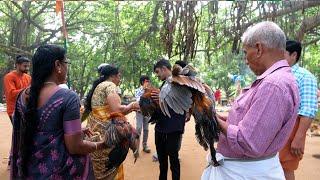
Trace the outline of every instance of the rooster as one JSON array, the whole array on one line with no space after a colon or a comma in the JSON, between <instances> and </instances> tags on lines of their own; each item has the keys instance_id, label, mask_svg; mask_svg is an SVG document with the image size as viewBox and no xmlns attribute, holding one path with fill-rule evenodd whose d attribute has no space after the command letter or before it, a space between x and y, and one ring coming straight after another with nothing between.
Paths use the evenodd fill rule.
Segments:
<instances>
[{"instance_id":1,"label":"rooster","mask_svg":"<svg viewBox=\"0 0 320 180\"><path fill-rule=\"evenodd\" d=\"M164 83L159 94L159 102L152 101L151 92L157 89L152 88L146 88L144 94L140 97L140 101L139 103L142 114L153 118L150 119L157 122L156 116L152 116L160 109L164 115L171 117L168 106L176 113L181 114L188 112L194 116L195 122L195 135L200 145L206 150L210 149L212 160L211 165L216 166L220 165L215 158L216 152L214 146L214 141L218 141L220 130L217 121L214 105L214 100L209 98L206 92L206 89L200 81L200 80L195 77L196 72L192 66L188 65L183 68L178 65L174 65L171 76Z\"/></svg>"},{"instance_id":2,"label":"rooster","mask_svg":"<svg viewBox=\"0 0 320 180\"><path fill-rule=\"evenodd\" d=\"M154 91L160 92L160 90L154 87L150 86L144 89L144 92L140 98L139 104L140 108L141 111L144 116L149 117L149 123L153 124L157 122L159 120L157 117L157 113L161 112L159 106L159 102L154 101L151 97L151 93Z\"/></svg>"},{"instance_id":3,"label":"rooster","mask_svg":"<svg viewBox=\"0 0 320 180\"><path fill-rule=\"evenodd\" d=\"M111 114L110 115L110 123L106 124L105 129L105 142L107 146L107 147L112 148L112 149L108 156L108 160L106 163L106 168L109 170L118 168L124 160L125 160L129 150L129 148L133 151L135 159L134 163L135 162L136 162L138 156L137 155L139 139L139 136L134 128L130 125L125 116L121 113L113 113Z\"/></svg>"}]
</instances>

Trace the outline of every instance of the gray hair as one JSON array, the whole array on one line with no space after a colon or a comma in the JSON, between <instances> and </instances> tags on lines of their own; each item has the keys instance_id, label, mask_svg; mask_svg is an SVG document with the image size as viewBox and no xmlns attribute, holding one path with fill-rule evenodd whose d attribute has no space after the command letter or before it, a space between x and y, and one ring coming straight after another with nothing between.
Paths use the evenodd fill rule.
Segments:
<instances>
[{"instance_id":1,"label":"gray hair","mask_svg":"<svg viewBox=\"0 0 320 180\"><path fill-rule=\"evenodd\" d=\"M243 44L250 46L254 46L256 42L260 42L269 48L273 48L278 49L285 50L286 44L286 37L283 31L278 25L273 22L268 21L264 21L257 24L253 26L248 28L244 33L241 38Z\"/></svg>"}]
</instances>

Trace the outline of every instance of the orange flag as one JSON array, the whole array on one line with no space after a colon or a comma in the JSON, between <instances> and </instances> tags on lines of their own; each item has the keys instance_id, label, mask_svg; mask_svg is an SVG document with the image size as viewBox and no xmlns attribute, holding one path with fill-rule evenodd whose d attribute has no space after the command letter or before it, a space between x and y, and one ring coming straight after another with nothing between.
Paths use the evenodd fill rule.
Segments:
<instances>
[{"instance_id":1,"label":"orange flag","mask_svg":"<svg viewBox=\"0 0 320 180\"><path fill-rule=\"evenodd\" d=\"M56 9L56 14L60 13L62 10L63 4L63 0L56 0L56 7L55 11Z\"/></svg>"}]
</instances>

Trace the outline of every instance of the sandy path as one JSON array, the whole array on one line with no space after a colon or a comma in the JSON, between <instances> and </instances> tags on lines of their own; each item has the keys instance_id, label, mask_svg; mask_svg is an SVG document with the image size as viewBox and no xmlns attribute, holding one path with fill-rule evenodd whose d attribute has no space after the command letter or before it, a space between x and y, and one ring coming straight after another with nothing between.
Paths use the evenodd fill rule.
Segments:
<instances>
[{"instance_id":1,"label":"sandy path","mask_svg":"<svg viewBox=\"0 0 320 180\"><path fill-rule=\"evenodd\" d=\"M207 152L204 151L197 143L194 136L194 124L191 120L186 126L185 133L183 137L182 147L180 152L181 164L181 180L194 180L199 179L206 164L204 159ZM157 179L159 172L158 163L152 161L152 153L155 151L153 125L150 126L149 145L152 150L151 154L148 154L141 152L140 157L134 165L132 152L129 153L125 163L125 180L144 180ZM296 173L296 180L317 180L320 176L320 137L307 137L306 151L304 158L301 163L300 167ZM0 167L0 179L9 179L9 173L6 169L7 157L11 139L11 125L5 113L0 113L0 160L1 158ZM131 122L135 125L134 116L134 112L128 116ZM170 170L169 171L169 179L171 179Z\"/></svg>"}]
</instances>

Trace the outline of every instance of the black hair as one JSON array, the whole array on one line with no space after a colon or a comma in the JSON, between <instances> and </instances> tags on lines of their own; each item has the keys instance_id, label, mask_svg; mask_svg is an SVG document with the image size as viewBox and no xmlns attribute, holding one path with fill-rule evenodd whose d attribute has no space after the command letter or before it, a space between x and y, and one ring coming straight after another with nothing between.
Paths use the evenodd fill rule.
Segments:
<instances>
[{"instance_id":1,"label":"black hair","mask_svg":"<svg viewBox=\"0 0 320 180\"><path fill-rule=\"evenodd\" d=\"M297 53L297 58L295 63L297 63L300 59L302 47L301 48L301 43L297 41L291 40L287 40L286 43L286 49L289 53L290 55L295 52Z\"/></svg>"},{"instance_id":2,"label":"black hair","mask_svg":"<svg viewBox=\"0 0 320 180\"><path fill-rule=\"evenodd\" d=\"M26 62L31 62L30 59L27 58L27 57L20 55L19 54L16 58L15 62L16 64L20 64Z\"/></svg>"},{"instance_id":3,"label":"black hair","mask_svg":"<svg viewBox=\"0 0 320 180\"><path fill-rule=\"evenodd\" d=\"M106 63L103 63L99 65L97 70L98 70L99 75L101 75L102 68L107 65L110 65Z\"/></svg>"},{"instance_id":4,"label":"black hair","mask_svg":"<svg viewBox=\"0 0 320 180\"><path fill-rule=\"evenodd\" d=\"M84 114L88 115L92 110L91 105L92 98L95 88L101 83L109 78L110 76L119 74L119 69L116 67L112 65L106 65L102 67L100 73L101 76L96 80L93 83L92 87L89 92L87 96L86 97L85 106L84 104L85 108ZM84 117L86 117L85 115Z\"/></svg>"},{"instance_id":5,"label":"black hair","mask_svg":"<svg viewBox=\"0 0 320 180\"><path fill-rule=\"evenodd\" d=\"M150 80L149 76L145 75L141 75L140 80L139 78L140 85L144 85L143 84L145 80Z\"/></svg>"},{"instance_id":6,"label":"black hair","mask_svg":"<svg viewBox=\"0 0 320 180\"><path fill-rule=\"evenodd\" d=\"M37 129L39 123L39 119L37 111L37 107L39 98L40 91L48 77L54 72L55 65L55 61L58 60L62 61L65 59L66 51L65 49L59 46L55 45L51 45L47 44L48 45L43 45L38 48L34 54L32 58L32 64L33 70L31 75L32 79L30 88L29 97L27 101L26 110L24 115L19 114L19 117L23 117L20 122L20 139L19 146L20 144L19 154L21 154L21 165L23 176L27 177L27 165L31 154L30 150L30 146L32 143L33 137ZM17 111L14 113L18 113Z\"/></svg>"},{"instance_id":7,"label":"black hair","mask_svg":"<svg viewBox=\"0 0 320 180\"><path fill-rule=\"evenodd\" d=\"M169 61L163 58L161 58L161 60L160 58L154 66L153 70L155 71L156 68L160 68L165 67L169 69L170 71L171 69L171 65Z\"/></svg>"},{"instance_id":8,"label":"black hair","mask_svg":"<svg viewBox=\"0 0 320 180\"><path fill-rule=\"evenodd\" d=\"M174 63L178 65L179 65L183 68L188 65L187 64L185 61L183 61L179 60Z\"/></svg>"}]
</instances>

